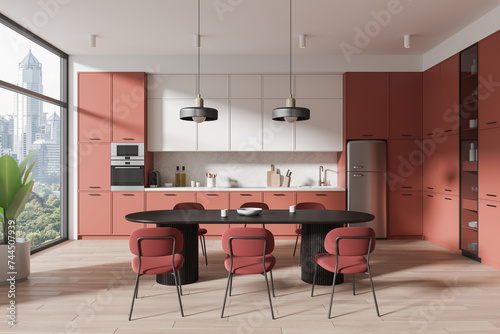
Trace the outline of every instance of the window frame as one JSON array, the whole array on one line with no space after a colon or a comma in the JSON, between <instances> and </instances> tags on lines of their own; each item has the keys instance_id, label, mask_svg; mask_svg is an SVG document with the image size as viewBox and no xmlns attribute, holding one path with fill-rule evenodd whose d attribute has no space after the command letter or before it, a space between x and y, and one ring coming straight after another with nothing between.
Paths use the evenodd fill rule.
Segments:
<instances>
[{"instance_id":1,"label":"window frame","mask_svg":"<svg viewBox=\"0 0 500 334\"><path fill-rule=\"evenodd\" d=\"M68 105L68 84L69 80L68 75L68 55L59 49L17 23L0 13L0 24L2 24L26 38L38 44L61 59L60 67L60 98L59 100L18 86L7 82L0 79L0 87L14 92L20 94L46 102L60 107L61 129L61 164L60 168L61 172L61 192L60 196L61 200L61 204L60 212L61 222L60 238L46 243L31 249L31 254L48 248L64 241L68 240Z\"/></svg>"}]
</instances>

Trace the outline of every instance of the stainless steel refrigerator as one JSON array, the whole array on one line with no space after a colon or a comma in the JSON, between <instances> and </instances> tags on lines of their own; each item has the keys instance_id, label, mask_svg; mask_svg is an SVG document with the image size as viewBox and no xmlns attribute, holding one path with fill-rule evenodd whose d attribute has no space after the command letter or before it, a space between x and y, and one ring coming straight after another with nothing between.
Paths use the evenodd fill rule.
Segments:
<instances>
[{"instance_id":1,"label":"stainless steel refrigerator","mask_svg":"<svg viewBox=\"0 0 500 334\"><path fill-rule=\"evenodd\" d=\"M375 140L357 140L348 142L347 147L347 182L348 210L366 212L374 215L375 219L371 222L360 224L353 224L353 226L368 226L374 229L377 238L387 238L386 187L386 142Z\"/></svg>"}]
</instances>

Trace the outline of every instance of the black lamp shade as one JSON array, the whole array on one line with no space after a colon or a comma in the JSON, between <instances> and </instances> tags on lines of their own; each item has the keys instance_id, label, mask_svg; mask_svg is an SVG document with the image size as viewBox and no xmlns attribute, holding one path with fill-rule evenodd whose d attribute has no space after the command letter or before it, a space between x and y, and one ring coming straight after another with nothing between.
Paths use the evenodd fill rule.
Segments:
<instances>
[{"instance_id":1,"label":"black lamp shade","mask_svg":"<svg viewBox=\"0 0 500 334\"><path fill-rule=\"evenodd\" d=\"M180 110L180 120L193 121L193 117L205 117L205 121L214 121L218 119L218 113L217 109L206 107L185 107Z\"/></svg>"},{"instance_id":2,"label":"black lamp shade","mask_svg":"<svg viewBox=\"0 0 500 334\"><path fill-rule=\"evenodd\" d=\"M275 121L286 121L284 117L297 117L297 121L309 120L310 118L310 111L308 108L300 107L281 107L273 109L272 114L272 119Z\"/></svg>"}]
</instances>

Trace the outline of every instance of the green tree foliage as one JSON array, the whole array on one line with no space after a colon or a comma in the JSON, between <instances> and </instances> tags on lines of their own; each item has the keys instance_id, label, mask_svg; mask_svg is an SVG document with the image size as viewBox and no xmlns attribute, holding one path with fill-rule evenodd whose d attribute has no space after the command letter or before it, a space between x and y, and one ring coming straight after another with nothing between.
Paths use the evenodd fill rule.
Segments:
<instances>
[{"instance_id":1,"label":"green tree foliage","mask_svg":"<svg viewBox=\"0 0 500 334\"><path fill-rule=\"evenodd\" d=\"M59 185L55 184L50 187L38 185L36 184L23 212L17 220L17 227L18 237L24 237L31 240L31 248L36 247L56 239L60 238L60 229L61 223L60 210Z\"/></svg>"}]
</instances>

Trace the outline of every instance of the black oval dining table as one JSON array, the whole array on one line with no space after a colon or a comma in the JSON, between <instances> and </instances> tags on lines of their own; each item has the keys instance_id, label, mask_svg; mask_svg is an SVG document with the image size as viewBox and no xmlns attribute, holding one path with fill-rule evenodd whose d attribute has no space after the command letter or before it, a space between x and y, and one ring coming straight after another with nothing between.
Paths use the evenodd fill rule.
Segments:
<instances>
[{"instance_id":1,"label":"black oval dining table","mask_svg":"<svg viewBox=\"0 0 500 334\"><path fill-rule=\"evenodd\" d=\"M198 278L198 224L302 224L301 255L301 278L304 282L312 283L314 272L314 256L319 253L325 253L324 242L327 233L334 228L349 224L368 222L374 219L373 215L364 212L337 210L298 210L294 213L284 210L263 210L259 215L251 216L239 215L236 210L228 210L227 217L221 217L221 210L160 210L156 211L147 211L132 213L125 216L126 220L139 223L154 224L159 227L175 227L183 233L184 241L184 247L181 253L185 257L185 262L180 272L182 285L196 282ZM319 267L316 279L316 285L331 285L333 281L333 274ZM166 275L157 275L156 280L159 284L174 285L173 276ZM343 275L337 275L336 283L343 283Z\"/></svg>"}]
</instances>

